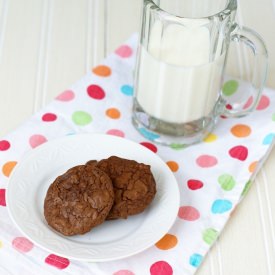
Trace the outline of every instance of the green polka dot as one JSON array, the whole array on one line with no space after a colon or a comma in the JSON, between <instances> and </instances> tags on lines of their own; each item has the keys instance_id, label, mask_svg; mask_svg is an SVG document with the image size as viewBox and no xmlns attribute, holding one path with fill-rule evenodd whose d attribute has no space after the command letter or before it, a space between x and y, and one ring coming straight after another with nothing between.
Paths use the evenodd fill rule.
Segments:
<instances>
[{"instance_id":1,"label":"green polka dot","mask_svg":"<svg viewBox=\"0 0 275 275\"><path fill-rule=\"evenodd\" d=\"M218 181L221 186L223 190L228 191L232 190L236 184L236 183L234 179L231 175L227 174L222 174L224 175L219 176Z\"/></svg>"},{"instance_id":2,"label":"green polka dot","mask_svg":"<svg viewBox=\"0 0 275 275\"><path fill-rule=\"evenodd\" d=\"M184 144L180 144L174 143L170 145L170 149L171 148L175 150L179 150L183 149L187 147L188 146Z\"/></svg>"},{"instance_id":3,"label":"green polka dot","mask_svg":"<svg viewBox=\"0 0 275 275\"><path fill-rule=\"evenodd\" d=\"M226 82L225 82L222 88L222 91L225 96L230 96L236 92L238 88L239 85L237 81L235 80L230 80Z\"/></svg>"},{"instance_id":4,"label":"green polka dot","mask_svg":"<svg viewBox=\"0 0 275 275\"><path fill-rule=\"evenodd\" d=\"M245 186L242 192L241 196L245 196L248 192L252 184L252 181L248 181Z\"/></svg>"},{"instance_id":5,"label":"green polka dot","mask_svg":"<svg viewBox=\"0 0 275 275\"><path fill-rule=\"evenodd\" d=\"M275 113L273 114L272 115L272 121L275 121Z\"/></svg>"},{"instance_id":6,"label":"green polka dot","mask_svg":"<svg viewBox=\"0 0 275 275\"><path fill-rule=\"evenodd\" d=\"M210 245L212 245L217 238L218 236L218 231L216 231L216 230L212 228L209 228L203 231L203 238L204 242L205 242Z\"/></svg>"},{"instance_id":7,"label":"green polka dot","mask_svg":"<svg viewBox=\"0 0 275 275\"><path fill-rule=\"evenodd\" d=\"M82 111L77 111L73 113L72 118L73 122L78 125L83 126L89 124L92 120L92 118L90 114L86 112Z\"/></svg>"}]
</instances>

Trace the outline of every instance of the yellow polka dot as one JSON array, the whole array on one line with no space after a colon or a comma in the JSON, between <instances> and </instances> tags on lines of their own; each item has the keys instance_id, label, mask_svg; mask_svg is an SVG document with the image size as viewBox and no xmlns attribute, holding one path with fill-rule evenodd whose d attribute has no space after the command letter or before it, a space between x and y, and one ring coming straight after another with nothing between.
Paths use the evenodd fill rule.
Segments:
<instances>
[{"instance_id":1,"label":"yellow polka dot","mask_svg":"<svg viewBox=\"0 0 275 275\"><path fill-rule=\"evenodd\" d=\"M113 119L117 119L120 118L121 115L120 112L117 108L110 108L106 110L106 115L111 118Z\"/></svg>"},{"instance_id":2,"label":"yellow polka dot","mask_svg":"<svg viewBox=\"0 0 275 275\"><path fill-rule=\"evenodd\" d=\"M258 161L256 161L252 162L249 166L249 172L253 173L255 170L258 163Z\"/></svg>"},{"instance_id":3,"label":"yellow polka dot","mask_svg":"<svg viewBox=\"0 0 275 275\"><path fill-rule=\"evenodd\" d=\"M0 241L0 248L4 247L3 246L3 244L1 240Z\"/></svg>"},{"instance_id":4,"label":"yellow polka dot","mask_svg":"<svg viewBox=\"0 0 275 275\"><path fill-rule=\"evenodd\" d=\"M168 161L166 164L168 165L172 172L176 172L179 168L179 166L177 162L173 161Z\"/></svg>"},{"instance_id":5,"label":"yellow polka dot","mask_svg":"<svg viewBox=\"0 0 275 275\"><path fill-rule=\"evenodd\" d=\"M211 133L206 137L205 137L203 141L208 143L213 142L216 140L217 140L217 135L216 135L212 133Z\"/></svg>"},{"instance_id":6,"label":"yellow polka dot","mask_svg":"<svg viewBox=\"0 0 275 275\"><path fill-rule=\"evenodd\" d=\"M161 249L162 250L167 250L172 248L176 246L178 242L178 240L176 236L171 234L165 234L167 235L163 235L165 236L161 238L163 239L161 239L155 244L157 248Z\"/></svg>"},{"instance_id":7,"label":"yellow polka dot","mask_svg":"<svg viewBox=\"0 0 275 275\"><path fill-rule=\"evenodd\" d=\"M3 174L7 177L9 177L12 171L16 165L18 163L15 161L10 161L8 162L7 162L3 165L2 170Z\"/></svg>"},{"instance_id":8,"label":"yellow polka dot","mask_svg":"<svg viewBox=\"0 0 275 275\"><path fill-rule=\"evenodd\" d=\"M105 65L100 65L92 69L92 72L97 75L99 76L106 77L110 75L111 75L111 71L110 67L109 67Z\"/></svg>"}]
</instances>

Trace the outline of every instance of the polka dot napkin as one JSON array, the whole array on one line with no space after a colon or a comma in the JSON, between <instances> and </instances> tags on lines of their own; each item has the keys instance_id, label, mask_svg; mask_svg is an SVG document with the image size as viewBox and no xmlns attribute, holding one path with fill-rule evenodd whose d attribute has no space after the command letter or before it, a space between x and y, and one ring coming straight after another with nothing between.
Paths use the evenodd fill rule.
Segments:
<instances>
[{"instance_id":1,"label":"polka dot napkin","mask_svg":"<svg viewBox=\"0 0 275 275\"><path fill-rule=\"evenodd\" d=\"M133 71L138 37L134 36L70 88L55 98L53 102L32 117L14 132L0 139L0 240L1 268L9 274L81 274L146 275L193 274L202 262L205 255L222 230L234 209L248 190L252 179L263 163L270 150L275 133L275 92L266 88L255 113L246 117L238 119L221 118L217 129L201 143L185 149L175 146L163 147L145 139L137 133L131 124L131 107L133 91ZM180 206L175 224L167 234L148 250L126 259L103 263L91 263L79 262L51 254L37 247L17 230L10 219L6 208L5 195L11 171L27 152L43 143L58 137L83 132L99 132L134 140L160 156L174 173L177 179L181 195ZM247 86L234 80L228 80L223 87L224 96L231 97L240 92L244 92ZM249 98L246 107L252 102Z\"/></svg>"}]
</instances>

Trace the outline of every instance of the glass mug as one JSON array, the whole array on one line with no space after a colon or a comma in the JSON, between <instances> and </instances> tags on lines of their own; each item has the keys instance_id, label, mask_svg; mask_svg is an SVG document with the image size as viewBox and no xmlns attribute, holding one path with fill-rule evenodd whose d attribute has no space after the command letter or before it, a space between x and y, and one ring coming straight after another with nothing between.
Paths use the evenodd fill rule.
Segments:
<instances>
[{"instance_id":1,"label":"glass mug","mask_svg":"<svg viewBox=\"0 0 275 275\"><path fill-rule=\"evenodd\" d=\"M267 50L262 40L257 33L245 27L240 27L234 20L237 7L237 0L144 0L143 9L143 15L134 84L134 95L132 120L134 125L141 134L147 138L159 143L171 146L175 145L186 146L199 142L213 130L220 116L224 115L228 117L239 117L247 114L254 110L257 105L266 78L267 68ZM248 46L253 55L253 73L251 83L252 88L251 95L254 102L247 108L234 108L230 110L225 107L227 103L221 92L222 84L229 46L232 41ZM237 98L233 105L240 106Z\"/></svg>"}]
</instances>

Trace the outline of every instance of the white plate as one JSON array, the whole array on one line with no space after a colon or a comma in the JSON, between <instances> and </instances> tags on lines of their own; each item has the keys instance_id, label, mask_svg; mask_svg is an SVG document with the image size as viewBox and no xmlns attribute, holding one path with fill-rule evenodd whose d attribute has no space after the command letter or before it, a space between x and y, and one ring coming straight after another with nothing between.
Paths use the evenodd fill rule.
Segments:
<instances>
[{"instance_id":1,"label":"white plate","mask_svg":"<svg viewBox=\"0 0 275 275\"><path fill-rule=\"evenodd\" d=\"M142 251L153 245L170 229L176 218L179 206L179 192L176 180L169 168L157 155L141 145L125 139L113 136L97 134L86 134L82 135L74 135L48 142L31 151L15 168L10 179L7 192L7 204L10 216L19 229L31 240L37 245L51 252L68 258L86 261L106 261L124 258ZM43 210L44 199L49 186L56 177L75 165L84 164L87 160L107 158L112 155L131 159L151 165L151 169L157 184L157 193L151 205L142 213L124 220L107 221L83 235L68 237L59 234L48 225L44 217Z\"/></svg>"}]
</instances>

